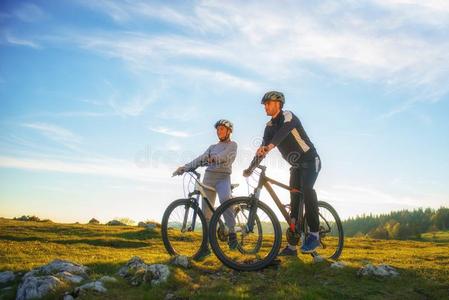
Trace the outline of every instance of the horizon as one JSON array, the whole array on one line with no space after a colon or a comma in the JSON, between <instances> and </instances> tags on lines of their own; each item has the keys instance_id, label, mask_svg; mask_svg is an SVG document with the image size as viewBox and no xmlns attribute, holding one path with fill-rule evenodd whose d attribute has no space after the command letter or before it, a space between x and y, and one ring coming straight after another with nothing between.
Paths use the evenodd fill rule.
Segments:
<instances>
[{"instance_id":1,"label":"horizon","mask_svg":"<svg viewBox=\"0 0 449 300\"><path fill-rule=\"evenodd\" d=\"M238 154L233 167L232 182L241 183L233 195L247 195L249 190L241 173L249 164L261 140L265 124L269 121L259 101L267 90L280 90L286 97L285 108L298 116L320 155L323 165L315 186L319 199L330 203L343 219L362 214L378 214L405 209L449 207L449 125L447 121L449 110L449 4L436 1L373 0L354 3L326 1L313 5L306 2L288 1L245 2L231 1L224 3L205 1L166 3L162 1L137 1L132 4L113 0L94 3L82 0L72 0L64 2L2 1L0 16L0 216L8 218L32 215L58 222L83 222L95 217L103 223L117 217L138 221L160 220L165 209L173 200L183 197L183 179L171 177L171 172L202 153L217 140L213 126L217 119L230 119L236 127L232 139L238 143ZM267 176L288 183L289 167L276 149L263 163L268 166ZM264 191L260 198L281 214ZM278 192L285 204L291 200L286 192Z\"/></svg>"}]
</instances>

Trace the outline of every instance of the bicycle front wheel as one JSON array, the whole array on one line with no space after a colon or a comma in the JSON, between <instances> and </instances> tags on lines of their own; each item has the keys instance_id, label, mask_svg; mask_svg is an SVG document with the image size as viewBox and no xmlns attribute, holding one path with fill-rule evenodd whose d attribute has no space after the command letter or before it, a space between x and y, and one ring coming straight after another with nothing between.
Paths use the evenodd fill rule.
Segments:
<instances>
[{"instance_id":1,"label":"bicycle front wheel","mask_svg":"<svg viewBox=\"0 0 449 300\"><path fill-rule=\"evenodd\" d=\"M195 199L191 198L192 199L179 199L173 202L169 205L164 213L161 226L162 239L167 252L171 255L184 255L196 259L200 254L201 250L207 246L207 226L205 218Z\"/></svg>"},{"instance_id":2,"label":"bicycle front wheel","mask_svg":"<svg viewBox=\"0 0 449 300\"><path fill-rule=\"evenodd\" d=\"M247 197L239 197L228 200L218 207L213 215L209 225L209 237L212 250L221 262L225 265L233 269L243 271L253 271L261 269L267 266L277 255L281 244L282 234L281 227L277 218L273 211L265 204L261 201L257 201L257 206L253 206L254 199ZM237 248L231 249L227 239L224 239L217 234L217 229L220 224L226 224L227 232L235 232L237 236ZM250 211L254 209L253 230L248 230ZM236 225L226 223L224 215L229 215L230 211Z\"/></svg>"}]
</instances>

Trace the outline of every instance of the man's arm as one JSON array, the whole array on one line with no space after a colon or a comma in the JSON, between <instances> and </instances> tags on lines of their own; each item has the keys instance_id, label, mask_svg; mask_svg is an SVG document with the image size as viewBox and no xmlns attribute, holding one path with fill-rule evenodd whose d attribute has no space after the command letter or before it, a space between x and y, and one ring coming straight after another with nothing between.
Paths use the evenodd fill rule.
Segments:
<instances>
[{"instance_id":1,"label":"man's arm","mask_svg":"<svg viewBox=\"0 0 449 300\"><path fill-rule=\"evenodd\" d=\"M284 138L285 139L290 131L291 131L295 128L297 124L297 120L295 116L289 111L284 111L284 121L281 127L276 133L272 139L269 145L266 146L270 147L268 151L280 144Z\"/></svg>"},{"instance_id":2,"label":"man's arm","mask_svg":"<svg viewBox=\"0 0 449 300\"><path fill-rule=\"evenodd\" d=\"M250 164L248 168L243 171L243 176L246 177L250 176L252 173L261 162L264 158L265 156L260 155L262 156L255 155Z\"/></svg>"}]
</instances>

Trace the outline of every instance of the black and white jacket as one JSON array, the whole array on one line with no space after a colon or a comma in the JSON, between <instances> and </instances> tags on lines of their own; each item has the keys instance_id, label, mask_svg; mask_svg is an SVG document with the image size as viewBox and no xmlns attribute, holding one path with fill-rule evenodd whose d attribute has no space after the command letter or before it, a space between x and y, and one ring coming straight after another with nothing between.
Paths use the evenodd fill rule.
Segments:
<instances>
[{"instance_id":1,"label":"black and white jacket","mask_svg":"<svg viewBox=\"0 0 449 300\"><path fill-rule=\"evenodd\" d=\"M266 146L272 144L278 148L284 158L293 166L300 162L309 161L314 160L317 155L317 152L313 144L310 140L301 123L297 116L289 111L281 111L277 116L269 121L265 127L262 146Z\"/></svg>"}]
</instances>

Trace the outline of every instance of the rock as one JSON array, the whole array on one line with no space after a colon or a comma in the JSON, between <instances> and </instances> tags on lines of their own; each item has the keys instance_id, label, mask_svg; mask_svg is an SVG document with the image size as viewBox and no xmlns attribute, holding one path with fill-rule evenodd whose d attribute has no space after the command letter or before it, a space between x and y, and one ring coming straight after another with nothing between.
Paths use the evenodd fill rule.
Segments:
<instances>
[{"instance_id":1,"label":"rock","mask_svg":"<svg viewBox=\"0 0 449 300\"><path fill-rule=\"evenodd\" d=\"M375 266L371 264L368 264L358 270L357 275L362 276L372 275L384 277L390 276L394 277L399 275L399 273L392 267L384 264L378 265L380 266Z\"/></svg>"},{"instance_id":2,"label":"rock","mask_svg":"<svg viewBox=\"0 0 449 300\"><path fill-rule=\"evenodd\" d=\"M65 272L82 276L82 277L87 278L88 276L87 274L88 268L82 265L77 264L69 261L56 259L50 263L39 268L37 268L27 273L26 273L24 277L31 276L38 274L53 275L59 273Z\"/></svg>"},{"instance_id":3,"label":"rock","mask_svg":"<svg viewBox=\"0 0 449 300\"><path fill-rule=\"evenodd\" d=\"M148 230L153 230L157 227L156 224L152 223L148 224L146 224L145 228Z\"/></svg>"},{"instance_id":4,"label":"rock","mask_svg":"<svg viewBox=\"0 0 449 300\"><path fill-rule=\"evenodd\" d=\"M344 269L342 268L346 267L346 264L340 261L338 262L333 262L330 267L333 268L340 269Z\"/></svg>"},{"instance_id":5,"label":"rock","mask_svg":"<svg viewBox=\"0 0 449 300\"><path fill-rule=\"evenodd\" d=\"M187 256L181 255L177 255L172 262L172 264L179 266L181 266L185 268L189 268L190 267L190 263Z\"/></svg>"},{"instance_id":6,"label":"rock","mask_svg":"<svg viewBox=\"0 0 449 300\"><path fill-rule=\"evenodd\" d=\"M68 294L69 295L64 295L63 300L74 300L75 299L72 295Z\"/></svg>"},{"instance_id":7,"label":"rock","mask_svg":"<svg viewBox=\"0 0 449 300\"><path fill-rule=\"evenodd\" d=\"M18 289L17 293L16 300L24 300L36 298L41 298L45 296L50 292L54 292L58 289L64 285L64 283L56 277L52 276L41 276L37 277L31 276L27 276L29 277L24 278Z\"/></svg>"},{"instance_id":8,"label":"rock","mask_svg":"<svg viewBox=\"0 0 449 300\"><path fill-rule=\"evenodd\" d=\"M84 266L67 261L57 259L46 265L36 268L25 274L20 285L19 286L16 299L19 300L23 299L40 298L46 296L48 293L53 292L67 284L78 283L89 277L87 274L88 268Z\"/></svg>"},{"instance_id":9,"label":"rock","mask_svg":"<svg viewBox=\"0 0 449 300\"><path fill-rule=\"evenodd\" d=\"M157 224L153 223L142 222L142 221L138 223L138 227L142 227L148 230L155 230L153 229L157 228Z\"/></svg>"},{"instance_id":10,"label":"rock","mask_svg":"<svg viewBox=\"0 0 449 300\"><path fill-rule=\"evenodd\" d=\"M124 277L125 277L135 270L143 268L146 269L147 266L140 257L134 256L126 263L126 265L119 269L118 274L119 276Z\"/></svg>"},{"instance_id":11,"label":"rock","mask_svg":"<svg viewBox=\"0 0 449 300\"><path fill-rule=\"evenodd\" d=\"M166 265L158 264L150 265L146 265L141 258L135 256L124 266L118 271L118 275L122 277L126 280L132 285L137 286L144 282L150 284L158 284L166 281L170 273L169 269Z\"/></svg>"},{"instance_id":12,"label":"rock","mask_svg":"<svg viewBox=\"0 0 449 300\"><path fill-rule=\"evenodd\" d=\"M155 264L148 266L148 271L152 272L152 276L151 283L156 285L167 281L169 274L170 276L170 271L168 267L168 266L161 264Z\"/></svg>"},{"instance_id":13,"label":"rock","mask_svg":"<svg viewBox=\"0 0 449 300\"><path fill-rule=\"evenodd\" d=\"M0 272L0 283L6 283L14 280L15 278L15 276L13 272L11 271L6 271L4 272Z\"/></svg>"},{"instance_id":14,"label":"rock","mask_svg":"<svg viewBox=\"0 0 449 300\"><path fill-rule=\"evenodd\" d=\"M323 256L317 255L313 257L313 262L315 263L319 263L324 261L324 258L322 257Z\"/></svg>"},{"instance_id":15,"label":"rock","mask_svg":"<svg viewBox=\"0 0 449 300\"><path fill-rule=\"evenodd\" d=\"M82 277L77 275L73 275L73 274L66 271L56 274L56 276L59 278L72 283L79 283L85 279L85 278Z\"/></svg>"},{"instance_id":16,"label":"rock","mask_svg":"<svg viewBox=\"0 0 449 300\"><path fill-rule=\"evenodd\" d=\"M100 293L104 293L108 290L104 287L102 282L100 281L95 281L93 282L87 283L75 289L75 293L82 293L83 291L90 290L95 291Z\"/></svg>"},{"instance_id":17,"label":"rock","mask_svg":"<svg viewBox=\"0 0 449 300\"><path fill-rule=\"evenodd\" d=\"M106 224L106 225L115 226L127 226L126 224L117 220L112 220L107 223Z\"/></svg>"},{"instance_id":18,"label":"rock","mask_svg":"<svg viewBox=\"0 0 449 300\"><path fill-rule=\"evenodd\" d=\"M126 265L121 268L118 272L118 275L122 277L128 281L131 285L136 286L141 284L144 280L145 275L147 271L148 266L144 263L142 259L136 256L135 256L128 261Z\"/></svg>"},{"instance_id":19,"label":"rock","mask_svg":"<svg viewBox=\"0 0 449 300\"><path fill-rule=\"evenodd\" d=\"M98 280L104 283L111 282L113 283L118 281L117 280L117 279L113 277L109 276L104 276L102 277Z\"/></svg>"},{"instance_id":20,"label":"rock","mask_svg":"<svg viewBox=\"0 0 449 300\"><path fill-rule=\"evenodd\" d=\"M164 300L171 300L175 299L175 295L173 293L169 293L165 296Z\"/></svg>"}]
</instances>

